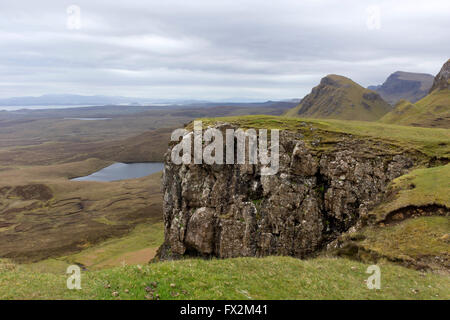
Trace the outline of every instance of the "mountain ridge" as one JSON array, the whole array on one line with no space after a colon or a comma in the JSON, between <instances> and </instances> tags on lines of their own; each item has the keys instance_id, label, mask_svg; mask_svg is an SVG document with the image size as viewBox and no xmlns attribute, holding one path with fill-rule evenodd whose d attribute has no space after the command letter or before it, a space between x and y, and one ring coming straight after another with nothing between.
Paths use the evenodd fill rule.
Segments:
<instances>
[{"instance_id":1,"label":"mountain ridge","mask_svg":"<svg viewBox=\"0 0 450 320\"><path fill-rule=\"evenodd\" d=\"M396 71L387 78L383 84L375 86L369 86L368 89L373 90L379 93L383 99L392 105L395 105L399 100L404 99L412 102L416 102L427 95L432 85L434 78L431 74L421 73L416 73L401 71Z\"/></svg>"}]
</instances>

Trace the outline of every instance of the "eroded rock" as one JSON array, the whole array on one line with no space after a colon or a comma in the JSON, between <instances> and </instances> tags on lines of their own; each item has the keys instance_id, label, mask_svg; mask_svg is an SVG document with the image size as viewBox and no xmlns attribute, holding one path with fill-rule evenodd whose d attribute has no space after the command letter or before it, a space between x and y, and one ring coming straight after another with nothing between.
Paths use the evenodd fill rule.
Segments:
<instances>
[{"instance_id":1,"label":"eroded rock","mask_svg":"<svg viewBox=\"0 0 450 320\"><path fill-rule=\"evenodd\" d=\"M301 133L282 131L280 135L280 168L276 175L262 176L260 164L225 165L176 165L171 162L171 148L166 155L162 185L164 200L165 241L158 253L159 259L170 259L188 255L213 256L223 258L243 256L287 255L303 258L324 247L339 235L355 225L380 200L389 182L407 171L414 163L414 154L397 154L387 145L341 134L333 144L323 147L320 142L312 144L317 138L305 139Z\"/></svg>"}]
</instances>

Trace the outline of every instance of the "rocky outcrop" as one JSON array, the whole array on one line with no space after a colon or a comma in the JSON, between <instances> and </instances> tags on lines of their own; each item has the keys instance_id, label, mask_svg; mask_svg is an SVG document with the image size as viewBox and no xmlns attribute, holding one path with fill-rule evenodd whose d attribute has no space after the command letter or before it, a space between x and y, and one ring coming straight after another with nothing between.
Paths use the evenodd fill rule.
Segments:
<instances>
[{"instance_id":1,"label":"rocky outcrop","mask_svg":"<svg viewBox=\"0 0 450 320\"><path fill-rule=\"evenodd\" d=\"M313 133L307 137L302 132L280 131L280 168L276 175L261 175L261 164L228 165L185 164L175 165L171 160L171 147L166 155L163 177L165 241L158 253L159 259L170 259L185 256L213 256L223 258L243 256L287 255L303 258L319 250L339 235L364 219L369 209L379 202L388 183L393 179L405 173L414 163L416 155L396 153L391 146L365 139L360 139L344 134L335 134L332 140L321 141L323 132L304 123L304 130ZM221 130L232 127L229 123L215 126Z\"/></svg>"},{"instance_id":2,"label":"rocky outcrop","mask_svg":"<svg viewBox=\"0 0 450 320\"><path fill-rule=\"evenodd\" d=\"M450 58L443 66L440 71L436 76L434 80L433 84L430 90L430 93L436 90L439 90L450 89Z\"/></svg>"}]
</instances>

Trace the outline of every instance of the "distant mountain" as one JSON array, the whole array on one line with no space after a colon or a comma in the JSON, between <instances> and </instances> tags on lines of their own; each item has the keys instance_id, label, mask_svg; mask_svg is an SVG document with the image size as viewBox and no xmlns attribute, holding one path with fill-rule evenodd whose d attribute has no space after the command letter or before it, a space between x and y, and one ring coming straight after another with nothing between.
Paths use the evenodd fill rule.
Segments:
<instances>
[{"instance_id":1,"label":"distant mountain","mask_svg":"<svg viewBox=\"0 0 450 320\"><path fill-rule=\"evenodd\" d=\"M119 105L139 106L152 105L187 105L194 104L198 105L203 104L248 104L252 103L259 104L263 103L284 102L294 103L299 101L299 99L288 99L277 101L264 101L260 99L246 98L236 98L218 99L213 101L207 100L183 99L166 99L144 98L117 96L94 95L90 96L71 94L47 94L40 96L26 96L0 99L0 106L17 106L21 107L34 106L75 106L79 105L88 106Z\"/></svg>"},{"instance_id":2,"label":"distant mountain","mask_svg":"<svg viewBox=\"0 0 450 320\"><path fill-rule=\"evenodd\" d=\"M407 125L430 127L437 127L450 128L450 58L443 66L439 73L435 77L429 94L415 103L403 100L399 101L393 110L381 118L379 122Z\"/></svg>"},{"instance_id":3,"label":"distant mountain","mask_svg":"<svg viewBox=\"0 0 450 320\"><path fill-rule=\"evenodd\" d=\"M385 82L381 85L375 86L369 86L368 89L378 92L384 100L393 105L402 99L409 100L407 101L415 102L427 95L433 83L434 77L429 74L398 71L389 76Z\"/></svg>"},{"instance_id":4,"label":"distant mountain","mask_svg":"<svg viewBox=\"0 0 450 320\"><path fill-rule=\"evenodd\" d=\"M205 103L209 101L198 100L164 99L138 98L132 97L114 96L94 95L90 96L71 94L48 94L40 96L29 96L0 99L0 106L47 106L76 105L121 105L119 104L134 105L163 104L180 104L201 103Z\"/></svg>"},{"instance_id":5,"label":"distant mountain","mask_svg":"<svg viewBox=\"0 0 450 320\"><path fill-rule=\"evenodd\" d=\"M111 104L118 104L127 103L131 104L135 103L139 103L139 99L114 96L116 97L98 95L92 96L88 96L69 94L45 94L47 95L37 96L14 97L12 98L0 99L0 105L5 106L22 106L45 105L88 105Z\"/></svg>"},{"instance_id":6,"label":"distant mountain","mask_svg":"<svg viewBox=\"0 0 450 320\"><path fill-rule=\"evenodd\" d=\"M299 117L324 118L351 120L375 121L391 110L391 106L381 98L379 94L371 90L366 89L348 78L337 75L329 75L321 79L320 84L312 89L311 93L304 97L300 104L294 108L285 113L286 116Z\"/></svg>"}]
</instances>

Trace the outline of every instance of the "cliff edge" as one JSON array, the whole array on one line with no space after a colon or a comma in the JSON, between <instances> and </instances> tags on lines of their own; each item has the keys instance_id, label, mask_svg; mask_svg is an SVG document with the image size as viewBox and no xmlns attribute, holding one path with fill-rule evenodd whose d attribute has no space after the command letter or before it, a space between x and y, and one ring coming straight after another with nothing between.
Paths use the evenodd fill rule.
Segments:
<instances>
[{"instance_id":1,"label":"cliff edge","mask_svg":"<svg viewBox=\"0 0 450 320\"><path fill-rule=\"evenodd\" d=\"M225 258L244 256L286 255L303 258L316 252L356 225L364 223L368 218L368 212L380 203L384 197L387 187L392 180L406 173L415 166L429 161L430 157L415 148L409 148L368 136L367 132L360 136L349 133L325 130L319 121L304 122L300 120L274 117L264 117L251 120L255 128L262 122L280 126L291 120L291 128L279 131L279 171L273 175L261 175L262 165L258 164L180 164L174 164L171 159L172 143L166 156L162 185L164 200L165 241L156 256L160 259L174 259L186 256L196 256ZM218 119L209 125L223 132L227 129L237 129L239 125L235 122ZM436 146L444 148L441 143L435 140ZM380 125L373 123L376 133ZM408 137L412 128L405 128ZM430 129L418 128L425 132ZM394 131L387 135L395 136Z\"/></svg>"}]
</instances>

